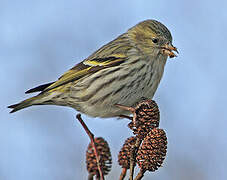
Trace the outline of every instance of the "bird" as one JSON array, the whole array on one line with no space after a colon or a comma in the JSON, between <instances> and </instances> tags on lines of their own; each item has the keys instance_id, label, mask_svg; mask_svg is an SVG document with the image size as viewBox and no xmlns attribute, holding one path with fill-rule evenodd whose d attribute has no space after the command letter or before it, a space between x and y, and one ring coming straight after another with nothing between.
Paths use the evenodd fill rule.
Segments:
<instances>
[{"instance_id":1,"label":"bird","mask_svg":"<svg viewBox=\"0 0 227 180\"><path fill-rule=\"evenodd\" d=\"M163 74L165 65L168 57L171 58L175 57L178 52L177 48L172 45L172 35L166 26L157 20L149 19L138 23L116 38L100 48L88 57L67 71L55 81L35 87L25 92L25 94L39 92L38 94L19 103L7 107L12 109L10 113L35 105L52 105L67 106L73 108L78 111L92 117L108 118L122 115L126 115L130 112L116 106L116 104L130 107L134 106L143 99L152 99L157 89Z\"/></svg>"}]
</instances>

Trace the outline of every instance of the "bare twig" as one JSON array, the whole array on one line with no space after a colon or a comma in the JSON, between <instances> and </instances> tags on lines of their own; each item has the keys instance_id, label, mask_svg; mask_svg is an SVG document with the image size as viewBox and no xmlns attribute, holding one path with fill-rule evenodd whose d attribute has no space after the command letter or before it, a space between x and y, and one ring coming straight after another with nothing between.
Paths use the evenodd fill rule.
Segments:
<instances>
[{"instance_id":1,"label":"bare twig","mask_svg":"<svg viewBox=\"0 0 227 180\"><path fill-rule=\"evenodd\" d=\"M94 136L88 128L86 124L84 122L81 117L81 114L77 114L76 118L78 119L84 129L88 135L90 139L91 143L93 147L96 158L98 170L99 170L99 173L101 180L104 180L104 178L102 170L100 166L99 155L95 144L94 137Z\"/></svg>"},{"instance_id":2,"label":"bare twig","mask_svg":"<svg viewBox=\"0 0 227 180\"><path fill-rule=\"evenodd\" d=\"M125 177L127 172L127 168L122 168L122 170L119 180L124 180Z\"/></svg>"},{"instance_id":3,"label":"bare twig","mask_svg":"<svg viewBox=\"0 0 227 180\"><path fill-rule=\"evenodd\" d=\"M134 168L136 164L135 161L136 163L136 154L140 145L142 141L139 137L136 137L136 141L135 145L132 146L130 153L130 180L133 180L134 170ZM130 118L132 121L134 127L136 127L136 117L137 119L136 109L134 107L130 107L119 104L116 104L116 106L120 108L131 112L133 115L132 119Z\"/></svg>"},{"instance_id":4,"label":"bare twig","mask_svg":"<svg viewBox=\"0 0 227 180\"><path fill-rule=\"evenodd\" d=\"M136 142L134 146L132 146L130 154L130 180L133 180L134 170L136 163L136 155L139 147L142 141L140 138L136 137Z\"/></svg>"},{"instance_id":5,"label":"bare twig","mask_svg":"<svg viewBox=\"0 0 227 180\"><path fill-rule=\"evenodd\" d=\"M141 169L140 172L139 172L134 180L141 180L144 175L145 172L146 171Z\"/></svg>"},{"instance_id":6,"label":"bare twig","mask_svg":"<svg viewBox=\"0 0 227 180\"><path fill-rule=\"evenodd\" d=\"M132 146L130 153L130 178L128 179L133 180L134 171L135 163L134 157L135 155L135 146Z\"/></svg>"}]
</instances>

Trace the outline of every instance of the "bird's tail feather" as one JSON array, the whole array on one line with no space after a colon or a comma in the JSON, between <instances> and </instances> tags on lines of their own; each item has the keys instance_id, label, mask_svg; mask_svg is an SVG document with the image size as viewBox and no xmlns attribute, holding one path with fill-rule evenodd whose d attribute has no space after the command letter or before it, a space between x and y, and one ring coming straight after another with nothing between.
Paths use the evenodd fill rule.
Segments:
<instances>
[{"instance_id":1,"label":"bird's tail feather","mask_svg":"<svg viewBox=\"0 0 227 180\"><path fill-rule=\"evenodd\" d=\"M33 105L38 104L34 102L41 97L37 96L33 96L35 97L32 97L21 102L17 104L14 104L7 107L12 109L13 110L9 112L12 113L13 113L17 111Z\"/></svg>"}]
</instances>

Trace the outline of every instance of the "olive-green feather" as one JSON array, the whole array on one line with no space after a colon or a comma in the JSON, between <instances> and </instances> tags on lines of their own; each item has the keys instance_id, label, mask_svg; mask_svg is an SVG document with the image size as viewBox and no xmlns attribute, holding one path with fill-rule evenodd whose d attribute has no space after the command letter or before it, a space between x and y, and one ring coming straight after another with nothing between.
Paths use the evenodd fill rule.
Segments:
<instances>
[{"instance_id":1,"label":"olive-green feather","mask_svg":"<svg viewBox=\"0 0 227 180\"><path fill-rule=\"evenodd\" d=\"M49 91L63 85L73 81L75 81L87 75L92 74L102 69L104 69L110 67L116 66L124 62L127 59L123 58L116 57L110 56L112 57L106 57L104 62L103 58L102 58L91 60L86 60L76 65L76 66L65 73L55 82L43 90L43 92Z\"/></svg>"},{"instance_id":2,"label":"olive-green feather","mask_svg":"<svg viewBox=\"0 0 227 180\"><path fill-rule=\"evenodd\" d=\"M41 97L38 96L40 95L36 96L35 96L25 100L17 104L14 104L7 107L12 109L13 110L9 112L12 113L13 113L17 111L33 105L34 105L33 102Z\"/></svg>"},{"instance_id":3,"label":"olive-green feather","mask_svg":"<svg viewBox=\"0 0 227 180\"><path fill-rule=\"evenodd\" d=\"M28 90L28 91L25 92L26 94L31 93L43 91L45 89L49 86L55 82L51 82L51 83L44 84L36 87Z\"/></svg>"}]
</instances>

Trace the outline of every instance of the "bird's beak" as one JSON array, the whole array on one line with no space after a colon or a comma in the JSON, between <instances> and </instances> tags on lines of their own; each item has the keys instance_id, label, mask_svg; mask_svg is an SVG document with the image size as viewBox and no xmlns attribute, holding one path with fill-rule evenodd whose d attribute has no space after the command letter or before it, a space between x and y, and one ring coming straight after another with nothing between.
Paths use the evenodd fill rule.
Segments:
<instances>
[{"instance_id":1,"label":"bird's beak","mask_svg":"<svg viewBox=\"0 0 227 180\"><path fill-rule=\"evenodd\" d=\"M178 56L173 52L171 51L176 51L174 52L178 53L178 51L176 47L175 47L171 44L166 44L163 46L161 46L162 52L163 54L169 56L171 58Z\"/></svg>"}]
</instances>

